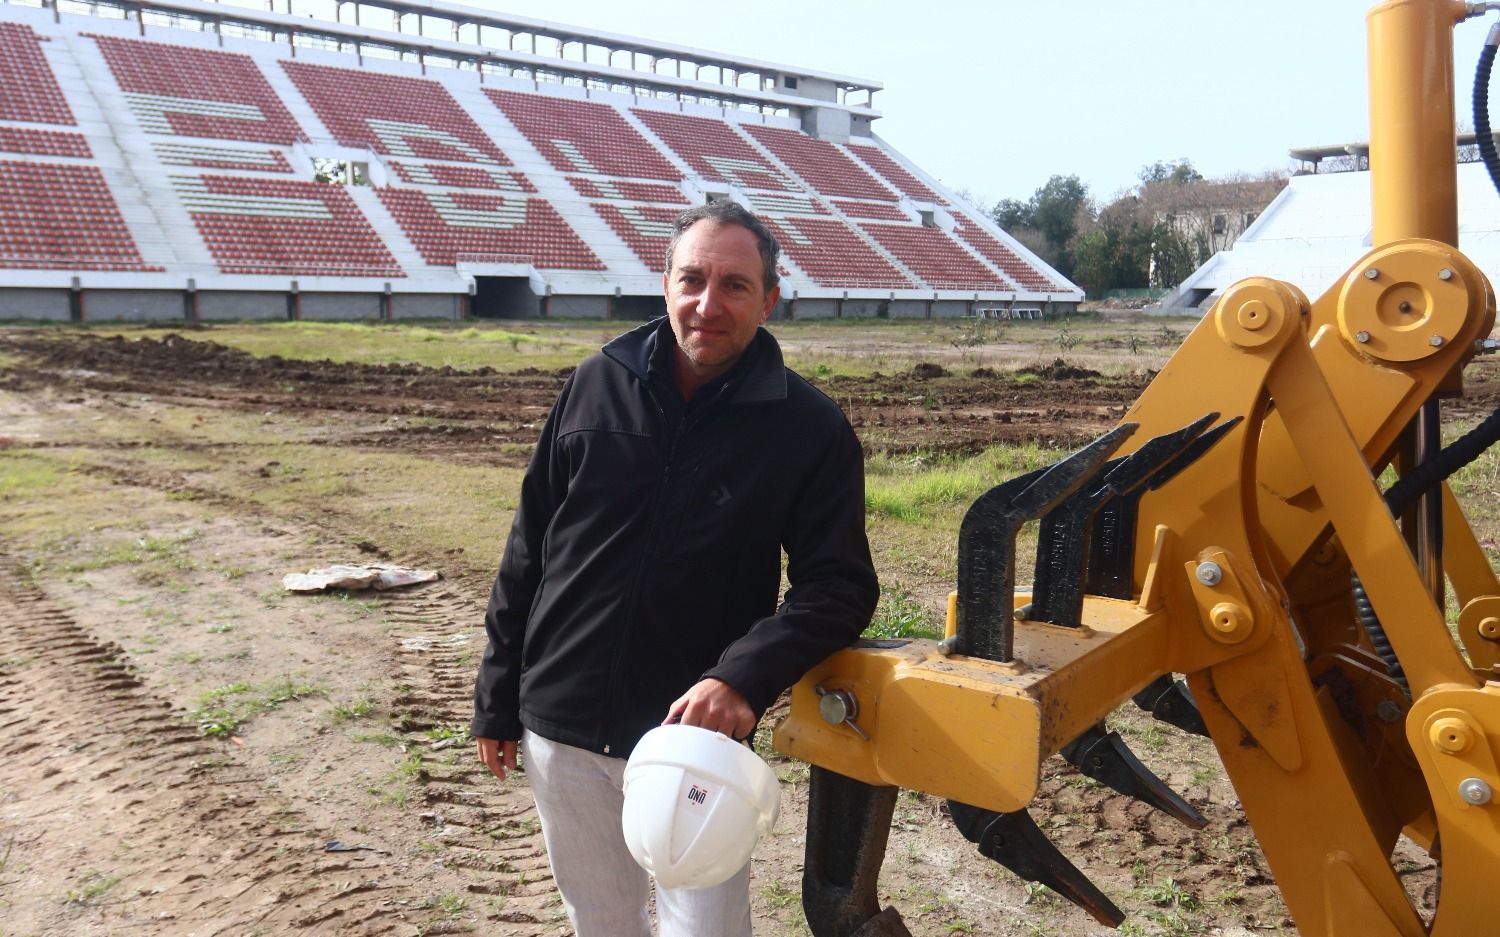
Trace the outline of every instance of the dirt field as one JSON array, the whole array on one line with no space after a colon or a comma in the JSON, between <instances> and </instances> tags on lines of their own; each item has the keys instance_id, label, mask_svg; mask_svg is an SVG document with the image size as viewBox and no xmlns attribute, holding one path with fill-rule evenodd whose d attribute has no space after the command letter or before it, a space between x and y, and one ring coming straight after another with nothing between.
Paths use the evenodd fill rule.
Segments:
<instances>
[{"instance_id":1,"label":"dirt field","mask_svg":"<svg viewBox=\"0 0 1500 937\"><path fill-rule=\"evenodd\" d=\"M474 762L466 732L473 673L483 641L480 616L529 447L568 370L426 367L260 358L215 342L213 333L143 329L122 337L59 329L0 330L0 924L0 935L486 934L501 937L567 934L523 778L500 786ZM1130 915L1125 933L1183 935L1294 932L1210 745L1123 711L1111 725L1210 821L1196 834L1054 762L1033 813L1044 830ZM1109 427L1150 378L1146 370L1103 374L1030 347L1029 380L958 350L888 374L832 374L817 381L847 412L873 455L971 453L1000 442L1070 447ZM1063 900L990 864L957 834L937 801L902 795L881 886L918 936L1108 934ZM806 767L778 758L784 809L774 837L757 854L752 885L759 936L806 934L799 905ZM283 573L366 557L441 569L442 582L394 593L294 597L279 589ZM903 582L930 607L946 581L873 528L883 582ZM1487 411L1500 402L1500 370L1490 358L1472 383L1470 405ZM1415 849L1399 868L1430 909L1432 865ZM806 356L832 352L790 332L784 341Z\"/></svg>"}]
</instances>

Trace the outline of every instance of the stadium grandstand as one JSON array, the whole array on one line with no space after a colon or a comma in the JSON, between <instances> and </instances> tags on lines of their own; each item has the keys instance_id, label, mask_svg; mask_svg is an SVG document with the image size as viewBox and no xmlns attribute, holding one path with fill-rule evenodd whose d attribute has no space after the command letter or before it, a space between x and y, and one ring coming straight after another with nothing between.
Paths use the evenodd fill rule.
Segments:
<instances>
[{"instance_id":1,"label":"stadium grandstand","mask_svg":"<svg viewBox=\"0 0 1500 937\"><path fill-rule=\"evenodd\" d=\"M875 82L426 0L245 0L0 0L0 318L99 321L151 319L372 319L548 316L639 319L662 313L660 277L671 220L683 207L721 198L736 199L769 220L783 246L781 317L1041 316L1075 309L1083 292L875 135Z\"/></svg>"},{"instance_id":2,"label":"stadium grandstand","mask_svg":"<svg viewBox=\"0 0 1500 937\"><path fill-rule=\"evenodd\" d=\"M1228 249L1215 254L1161 301L1159 311L1170 314L1205 313L1228 286L1249 276L1265 276L1294 283L1314 301L1372 247L1371 185L1368 144L1351 144L1295 149L1289 152L1301 169ZM1457 137L1459 246L1494 282L1500 277L1500 198L1479 157L1473 133Z\"/></svg>"}]
</instances>

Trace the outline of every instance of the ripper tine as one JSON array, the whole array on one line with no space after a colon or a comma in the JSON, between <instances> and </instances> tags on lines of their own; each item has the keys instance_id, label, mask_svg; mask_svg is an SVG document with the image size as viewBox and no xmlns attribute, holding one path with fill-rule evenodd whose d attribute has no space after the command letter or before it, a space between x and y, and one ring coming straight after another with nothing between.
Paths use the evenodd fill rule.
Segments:
<instances>
[{"instance_id":1,"label":"ripper tine","mask_svg":"<svg viewBox=\"0 0 1500 937\"><path fill-rule=\"evenodd\" d=\"M870 785L815 765L810 771L807 828L803 882L803 906L809 929L815 937L911 937L894 908L880 909L876 886L887 843L898 788Z\"/></svg>"},{"instance_id":2,"label":"ripper tine","mask_svg":"<svg viewBox=\"0 0 1500 937\"><path fill-rule=\"evenodd\" d=\"M1092 441L1087 445L1048 467L1031 485L1014 497L1012 504L1013 509L1024 512L1031 518L1039 518L1080 487L1098 468L1139 426L1134 423L1123 423Z\"/></svg>"},{"instance_id":3,"label":"ripper tine","mask_svg":"<svg viewBox=\"0 0 1500 937\"><path fill-rule=\"evenodd\" d=\"M1165 722L1192 734L1208 737L1209 732L1189 689L1183 681L1176 680L1170 675L1162 675L1135 695L1133 699L1138 707L1151 713L1155 719Z\"/></svg>"},{"instance_id":4,"label":"ripper tine","mask_svg":"<svg viewBox=\"0 0 1500 937\"><path fill-rule=\"evenodd\" d=\"M1016 536L1026 521L1041 516L1074 491L1096 472L1100 464L1138 427L1135 423L1122 424L1064 459L1048 467L999 484L976 499L965 516L959 532L957 582L959 597L956 650L963 654L1003 662L1013 660L1013 622Z\"/></svg>"},{"instance_id":5,"label":"ripper tine","mask_svg":"<svg viewBox=\"0 0 1500 937\"><path fill-rule=\"evenodd\" d=\"M1014 550L1016 537L1027 517L1010 508L1011 495L1025 489L1044 473L1042 469L994 487L976 500L964 517L959 531L957 583L959 599L957 636L959 653L1005 662L1013 657Z\"/></svg>"},{"instance_id":6,"label":"ripper tine","mask_svg":"<svg viewBox=\"0 0 1500 937\"><path fill-rule=\"evenodd\" d=\"M997 862L1024 879L1044 884L1090 914L1098 922L1112 928L1123 922L1124 914L1041 832L1027 810L999 813L950 800L948 804L955 823L966 838L978 845L981 854Z\"/></svg>"},{"instance_id":7,"label":"ripper tine","mask_svg":"<svg viewBox=\"0 0 1500 937\"><path fill-rule=\"evenodd\" d=\"M1192 829L1201 829L1208 823L1205 817L1176 792L1169 787L1137 758L1117 732L1106 731L1101 724L1092 727L1062 749L1060 754L1086 775L1121 793L1141 801L1173 817Z\"/></svg>"},{"instance_id":8,"label":"ripper tine","mask_svg":"<svg viewBox=\"0 0 1500 937\"><path fill-rule=\"evenodd\" d=\"M1131 599L1135 541L1134 534L1140 499L1146 491L1158 489L1194 462L1244 419L1240 415L1199 434L1149 476L1145 484L1135 486L1130 492L1111 498L1097 514L1091 533L1086 571L1086 591L1091 594L1122 599ZM1217 416L1210 414L1178 432L1185 432Z\"/></svg>"},{"instance_id":9,"label":"ripper tine","mask_svg":"<svg viewBox=\"0 0 1500 937\"><path fill-rule=\"evenodd\" d=\"M1042 518L1034 576L1032 602L1025 608L1025 618L1071 627L1080 626L1090 553L1090 534L1094 518L1114 498L1135 491L1191 444L1219 415L1213 412L1177 431L1152 438L1128 456L1109 461L1098 471L1099 484L1091 480Z\"/></svg>"}]
</instances>

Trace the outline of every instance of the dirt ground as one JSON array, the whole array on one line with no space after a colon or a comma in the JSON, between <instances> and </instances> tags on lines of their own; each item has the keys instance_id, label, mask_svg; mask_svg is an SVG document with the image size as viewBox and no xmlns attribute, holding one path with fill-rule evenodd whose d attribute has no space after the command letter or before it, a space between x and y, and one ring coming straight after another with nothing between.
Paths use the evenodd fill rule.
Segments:
<instances>
[{"instance_id":1,"label":"dirt ground","mask_svg":"<svg viewBox=\"0 0 1500 937\"><path fill-rule=\"evenodd\" d=\"M66 453L70 498L90 515L57 518L0 498L0 935L484 934L505 937L567 934L523 778L500 786L474 762L465 736L474 668L484 640L480 618L499 544L491 555L411 556L377 530L333 509L266 512L248 482L287 468L233 426L336 450L414 455L457 469L518 470L566 374L321 363L249 356L187 331L106 339L86 333L17 329L0 332L0 350L12 364L0 377L0 445L14 453ZM1058 845L1128 913L1127 934L1238 934L1295 931L1210 745L1124 712L1116 723L1144 758L1209 819L1196 833L1053 762L1032 814ZM822 380L873 451L972 451L1002 440L1073 446L1112 424L1149 376L1108 378L1058 361L1028 384L934 362L897 375ZM1109 933L1069 904L989 863L957 834L938 801L901 795L881 887L918 937ZM752 880L757 935L806 934L799 903L807 768L778 757L784 808L774 835L757 853ZM394 593L291 597L279 590L282 573L361 556L444 568L442 582ZM1426 855L1415 850L1399 864L1413 894L1430 909L1434 874ZM1490 410L1500 401L1500 380L1487 380L1466 405ZM393 509L390 531L421 522Z\"/></svg>"}]
</instances>

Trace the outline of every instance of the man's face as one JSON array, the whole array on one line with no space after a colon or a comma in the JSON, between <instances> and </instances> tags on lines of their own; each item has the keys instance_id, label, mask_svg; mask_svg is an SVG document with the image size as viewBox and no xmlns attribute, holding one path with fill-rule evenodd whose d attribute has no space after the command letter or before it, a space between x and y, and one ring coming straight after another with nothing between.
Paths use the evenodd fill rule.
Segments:
<instances>
[{"instance_id":1,"label":"man's face","mask_svg":"<svg viewBox=\"0 0 1500 937\"><path fill-rule=\"evenodd\" d=\"M779 288L766 293L763 283L763 264L754 233L742 226L704 219L685 230L676 247L671 270L664 275L663 284L669 319L679 348L678 366L685 367L700 384L729 370L753 340L758 327L766 321L777 300Z\"/></svg>"}]
</instances>

